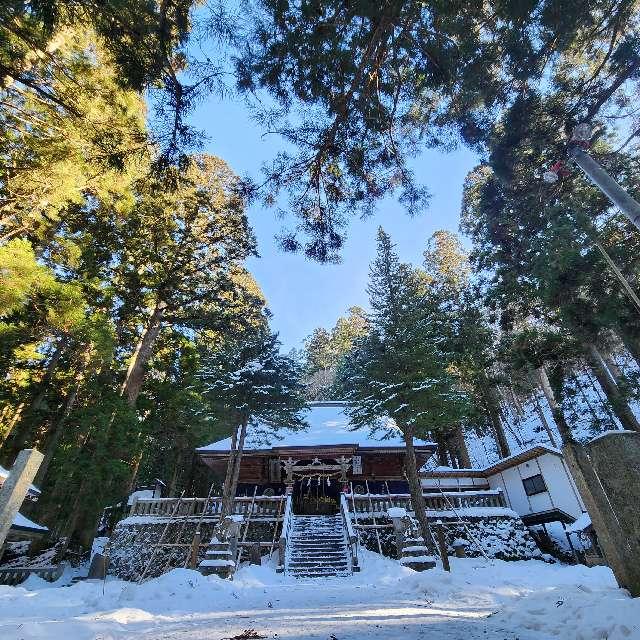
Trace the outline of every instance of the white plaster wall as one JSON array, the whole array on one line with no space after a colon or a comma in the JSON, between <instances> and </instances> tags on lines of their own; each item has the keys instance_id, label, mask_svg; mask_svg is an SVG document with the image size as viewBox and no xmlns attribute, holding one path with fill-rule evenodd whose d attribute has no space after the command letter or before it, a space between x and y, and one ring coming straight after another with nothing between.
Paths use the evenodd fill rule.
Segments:
<instances>
[{"instance_id":1,"label":"white plaster wall","mask_svg":"<svg viewBox=\"0 0 640 640\"><path fill-rule=\"evenodd\" d=\"M501 488L508 505L521 516L557 508L576 518L584 511L584 506L580 500L562 458L552 454L544 454L536 458L499 473L489 476L488 480L492 489ZM527 496L521 479L530 477L540 473L543 477L547 487L547 491L533 496Z\"/></svg>"},{"instance_id":2,"label":"white plaster wall","mask_svg":"<svg viewBox=\"0 0 640 640\"><path fill-rule=\"evenodd\" d=\"M580 497L566 465L562 458L549 454L539 457L540 466L552 500L556 508L560 509L577 519L586 509Z\"/></svg>"}]
</instances>

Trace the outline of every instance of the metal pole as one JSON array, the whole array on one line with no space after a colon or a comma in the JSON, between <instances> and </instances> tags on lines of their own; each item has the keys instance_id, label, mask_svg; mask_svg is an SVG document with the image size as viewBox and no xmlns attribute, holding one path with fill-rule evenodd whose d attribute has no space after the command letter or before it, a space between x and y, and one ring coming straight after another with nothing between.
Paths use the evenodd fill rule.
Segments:
<instances>
[{"instance_id":1,"label":"metal pole","mask_svg":"<svg viewBox=\"0 0 640 640\"><path fill-rule=\"evenodd\" d=\"M574 144L569 146L568 154L597 187L608 196L611 201L625 214L638 230L640 230L640 204L623 189L602 167L596 160L578 145Z\"/></svg>"}]
</instances>

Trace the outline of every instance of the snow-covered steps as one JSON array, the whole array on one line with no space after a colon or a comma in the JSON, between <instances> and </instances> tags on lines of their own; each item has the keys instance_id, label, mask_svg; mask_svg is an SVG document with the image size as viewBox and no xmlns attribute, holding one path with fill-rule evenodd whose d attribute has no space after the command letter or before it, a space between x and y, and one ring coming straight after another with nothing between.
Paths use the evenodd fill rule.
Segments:
<instances>
[{"instance_id":1,"label":"snow-covered steps","mask_svg":"<svg viewBox=\"0 0 640 640\"><path fill-rule=\"evenodd\" d=\"M286 572L296 577L323 577L346 576L351 575L350 557L341 516L313 515L315 516L294 516L291 534L288 541Z\"/></svg>"},{"instance_id":2,"label":"snow-covered steps","mask_svg":"<svg viewBox=\"0 0 640 640\"><path fill-rule=\"evenodd\" d=\"M216 542L212 541L208 546L204 560L200 562L198 569L204 575L217 575L223 578L227 578L234 573L235 567L235 561L230 546L229 542Z\"/></svg>"},{"instance_id":3,"label":"snow-covered steps","mask_svg":"<svg viewBox=\"0 0 640 640\"><path fill-rule=\"evenodd\" d=\"M422 538L417 539L407 538L404 542L403 546L402 557L400 560L401 564L417 571L421 571L433 568L436 564L435 559L425 545Z\"/></svg>"}]
</instances>

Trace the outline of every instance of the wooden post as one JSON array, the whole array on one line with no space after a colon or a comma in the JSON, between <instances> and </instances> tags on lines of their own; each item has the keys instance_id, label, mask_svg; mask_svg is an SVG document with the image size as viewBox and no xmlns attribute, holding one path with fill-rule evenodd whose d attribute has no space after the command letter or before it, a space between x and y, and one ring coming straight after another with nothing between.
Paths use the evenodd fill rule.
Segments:
<instances>
[{"instance_id":1,"label":"wooden post","mask_svg":"<svg viewBox=\"0 0 640 640\"><path fill-rule=\"evenodd\" d=\"M15 518L28 492L30 484L35 476L44 457L40 452L34 449L24 449L18 455L8 477L0 490L0 560L3 553L4 543Z\"/></svg>"},{"instance_id":2,"label":"wooden post","mask_svg":"<svg viewBox=\"0 0 640 640\"><path fill-rule=\"evenodd\" d=\"M438 520L435 524L436 524L436 536L444 570L450 572L450 565L448 556L446 543L444 533L444 527L442 521Z\"/></svg>"},{"instance_id":3,"label":"wooden post","mask_svg":"<svg viewBox=\"0 0 640 640\"><path fill-rule=\"evenodd\" d=\"M200 530L197 530L194 535L191 546L188 567L191 569L196 569L198 565L198 558L199 550L201 542L201 534Z\"/></svg>"}]
</instances>

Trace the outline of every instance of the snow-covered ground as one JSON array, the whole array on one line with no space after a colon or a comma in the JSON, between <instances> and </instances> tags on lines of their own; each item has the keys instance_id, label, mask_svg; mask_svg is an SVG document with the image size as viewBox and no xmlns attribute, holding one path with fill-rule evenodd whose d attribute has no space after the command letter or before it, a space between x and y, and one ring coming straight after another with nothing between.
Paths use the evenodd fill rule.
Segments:
<instances>
[{"instance_id":1,"label":"snow-covered ground","mask_svg":"<svg viewBox=\"0 0 640 640\"><path fill-rule=\"evenodd\" d=\"M178 569L139 586L112 579L103 582L82 582L70 587L51 585L33 577L21 587L0 586L0 639L5 640L108 640L135 638L150 640L223 640L254 630L254 637L315 640L358 640L371 637L377 640L536 639L640 639L640 602L616 587L609 569L550 565L539 561L513 562L453 559L451 575L437 569L418 574L378 555L364 551L362 573L348 578L302 581L276 574L271 566L241 568L233 582L203 576L193 571Z\"/></svg>"}]
</instances>

